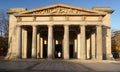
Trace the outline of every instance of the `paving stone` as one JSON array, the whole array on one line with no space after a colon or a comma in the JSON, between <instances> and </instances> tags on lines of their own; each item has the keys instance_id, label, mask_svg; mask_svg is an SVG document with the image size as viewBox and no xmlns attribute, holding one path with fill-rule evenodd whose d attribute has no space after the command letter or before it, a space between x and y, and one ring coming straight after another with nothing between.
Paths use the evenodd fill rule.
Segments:
<instances>
[{"instance_id":1,"label":"paving stone","mask_svg":"<svg viewBox=\"0 0 120 72\"><path fill-rule=\"evenodd\" d=\"M68 61L60 60L38 60L36 61L28 60L29 61L25 60L19 61L19 60L17 61L0 61L0 72L119 72L120 70L120 63L118 62L119 63L107 62L108 63L104 62L86 62L76 61L72 61L66 60Z\"/></svg>"}]
</instances>

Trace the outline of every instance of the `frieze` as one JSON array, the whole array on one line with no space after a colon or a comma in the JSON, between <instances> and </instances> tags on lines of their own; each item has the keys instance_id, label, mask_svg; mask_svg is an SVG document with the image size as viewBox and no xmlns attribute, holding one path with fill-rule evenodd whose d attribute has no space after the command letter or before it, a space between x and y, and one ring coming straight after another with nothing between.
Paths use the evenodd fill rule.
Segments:
<instances>
[{"instance_id":1,"label":"frieze","mask_svg":"<svg viewBox=\"0 0 120 72\"><path fill-rule=\"evenodd\" d=\"M89 12L85 12L75 9L70 8L58 7L54 7L56 8L51 8L38 11L33 12L33 14L80 14L83 13L81 14L85 13L84 14Z\"/></svg>"}]
</instances>

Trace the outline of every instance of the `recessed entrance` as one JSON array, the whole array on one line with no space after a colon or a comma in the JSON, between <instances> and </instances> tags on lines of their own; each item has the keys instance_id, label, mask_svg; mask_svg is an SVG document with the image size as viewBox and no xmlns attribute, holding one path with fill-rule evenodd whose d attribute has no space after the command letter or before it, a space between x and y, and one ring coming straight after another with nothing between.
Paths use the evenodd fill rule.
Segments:
<instances>
[{"instance_id":1,"label":"recessed entrance","mask_svg":"<svg viewBox=\"0 0 120 72\"><path fill-rule=\"evenodd\" d=\"M69 51L69 56L70 58L74 58L73 51L74 51L73 44L70 44Z\"/></svg>"},{"instance_id":2,"label":"recessed entrance","mask_svg":"<svg viewBox=\"0 0 120 72\"><path fill-rule=\"evenodd\" d=\"M62 58L63 57L62 54L63 56L62 48L62 44L57 44L59 45L55 45L55 52L54 56L55 54L55 58Z\"/></svg>"},{"instance_id":3,"label":"recessed entrance","mask_svg":"<svg viewBox=\"0 0 120 72\"><path fill-rule=\"evenodd\" d=\"M44 44L43 47L43 58L47 58L47 45Z\"/></svg>"},{"instance_id":4,"label":"recessed entrance","mask_svg":"<svg viewBox=\"0 0 120 72\"><path fill-rule=\"evenodd\" d=\"M55 38L54 45L55 49L54 50L54 58L60 59L63 58L63 41L62 43L64 32L64 27L62 26L54 26L54 40Z\"/></svg>"}]
</instances>

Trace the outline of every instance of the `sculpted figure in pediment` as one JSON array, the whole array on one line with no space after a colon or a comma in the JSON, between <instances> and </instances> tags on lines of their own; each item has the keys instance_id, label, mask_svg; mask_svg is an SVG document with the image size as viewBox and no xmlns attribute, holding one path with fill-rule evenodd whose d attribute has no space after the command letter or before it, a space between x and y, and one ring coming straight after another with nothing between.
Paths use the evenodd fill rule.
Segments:
<instances>
[{"instance_id":1,"label":"sculpted figure in pediment","mask_svg":"<svg viewBox=\"0 0 120 72\"><path fill-rule=\"evenodd\" d=\"M68 8L60 7L56 7L54 8L46 9L39 11L33 12L33 14L73 14L86 13L81 11L80 10Z\"/></svg>"}]
</instances>

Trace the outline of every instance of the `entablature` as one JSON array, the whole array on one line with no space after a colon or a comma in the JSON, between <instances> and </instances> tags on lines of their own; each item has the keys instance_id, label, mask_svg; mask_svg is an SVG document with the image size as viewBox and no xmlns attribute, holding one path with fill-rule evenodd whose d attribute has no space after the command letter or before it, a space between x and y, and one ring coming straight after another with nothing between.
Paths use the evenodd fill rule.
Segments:
<instances>
[{"instance_id":1,"label":"entablature","mask_svg":"<svg viewBox=\"0 0 120 72\"><path fill-rule=\"evenodd\" d=\"M24 22L24 21L28 22L26 21L31 22L36 22L34 21L38 22L51 21L94 21L99 22L97 21L102 21L103 17L104 16L39 16L35 17L36 16L32 17L16 17L18 22Z\"/></svg>"},{"instance_id":2,"label":"entablature","mask_svg":"<svg viewBox=\"0 0 120 72\"><path fill-rule=\"evenodd\" d=\"M61 21L63 22L59 21L51 21L37 22L27 22L23 21L25 22L18 22L17 25L103 25L103 23L102 22L98 22L94 21L95 22L89 21L85 21L87 22L83 21Z\"/></svg>"}]
</instances>

